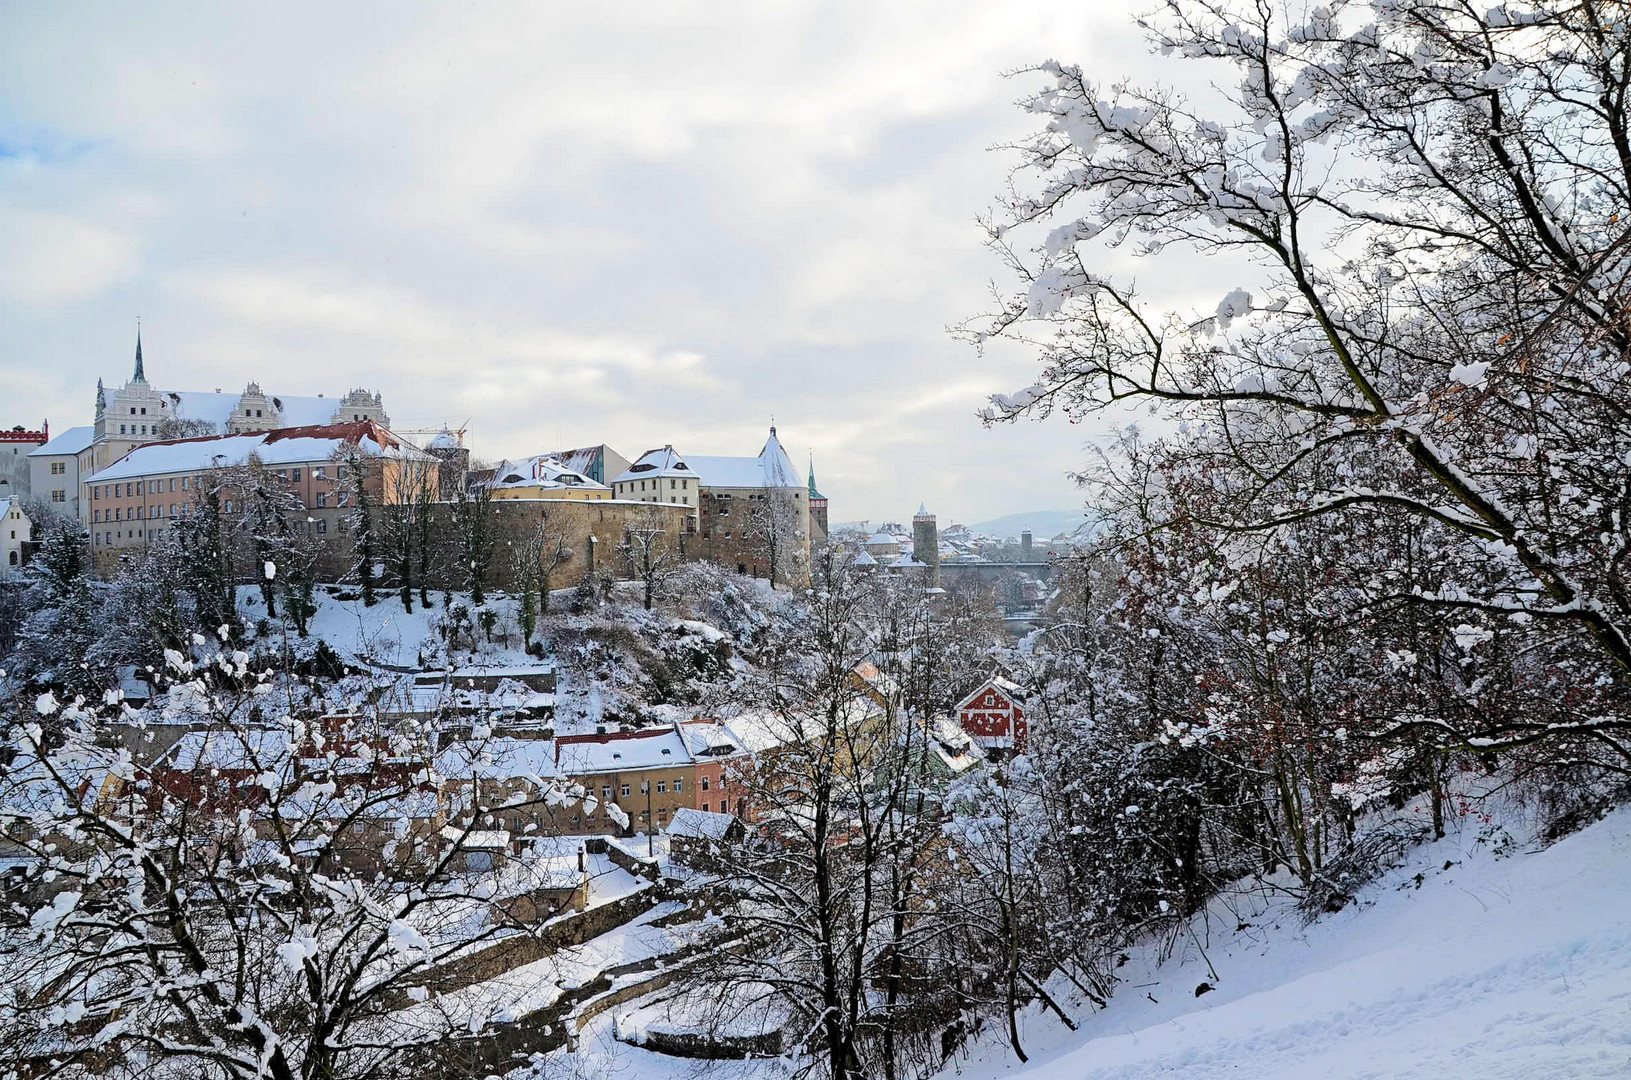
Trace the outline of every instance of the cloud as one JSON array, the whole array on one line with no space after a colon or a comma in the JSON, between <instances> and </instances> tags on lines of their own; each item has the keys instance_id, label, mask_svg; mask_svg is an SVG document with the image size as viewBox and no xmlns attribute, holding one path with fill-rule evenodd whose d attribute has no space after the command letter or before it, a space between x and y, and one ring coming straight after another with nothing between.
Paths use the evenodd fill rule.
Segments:
<instances>
[{"instance_id":1,"label":"cloud","mask_svg":"<svg viewBox=\"0 0 1631 1080\"><path fill-rule=\"evenodd\" d=\"M604 440L629 455L670 441L694 453L756 453L772 414L791 449L812 451L840 519L903 517L925 498L949 521L1072 503L1084 432L1061 423L985 431L973 417L987 394L1034 382L1036 360L1015 348L975 353L949 340L945 328L983 309L996 264L973 220L1001 190L1009 159L986 148L1025 136L1032 123L1011 106L1020 89L1001 73L1052 56L1113 65L1108 79L1134 61L1123 5L931 0L799 6L728 0L669 0L614 5L401 5L385 20L372 9L297 3L275 8L151 4L90 19L66 6L23 9L0 38L0 132L51 132L50 144L76 152L0 156L9 202L0 211L0 317L11 362L50 372L18 407L78 423L96 378L118 379L128 367L132 313L143 312L149 373L175 388L263 384L301 394L377 386L404 427L468 421L477 452L494 457Z\"/></svg>"},{"instance_id":2,"label":"cloud","mask_svg":"<svg viewBox=\"0 0 1631 1080\"><path fill-rule=\"evenodd\" d=\"M0 205L0 290L0 298L24 305L52 308L97 297L112 285L136 271L138 250L134 240L99 224L63 215L31 211Z\"/></svg>"}]
</instances>

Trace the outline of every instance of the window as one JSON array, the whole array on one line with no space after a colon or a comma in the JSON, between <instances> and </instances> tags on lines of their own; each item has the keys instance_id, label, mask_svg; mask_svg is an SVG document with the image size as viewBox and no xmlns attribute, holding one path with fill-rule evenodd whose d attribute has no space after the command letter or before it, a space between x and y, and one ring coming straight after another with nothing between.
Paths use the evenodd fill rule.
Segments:
<instances>
[{"instance_id":1,"label":"window","mask_svg":"<svg viewBox=\"0 0 1631 1080\"><path fill-rule=\"evenodd\" d=\"M51 501L55 503L64 503L66 495L65 489L53 489L51 496Z\"/></svg>"},{"instance_id":2,"label":"window","mask_svg":"<svg viewBox=\"0 0 1631 1080\"><path fill-rule=\"evenodd\" d=\"M233 503L230 499L225 501L224 506L225 512L229 514L233 512Z\"/></svg>"},{"instance_id":3,"label":"window","mask_svg":"<svg viewBox=\"0 0 1631 1080\"><path fill-rule=\"evenodd\" d=\"M50 475L62 475L65 471L65 463L61 462L52 462L50 465Z\"/></svg>"},{"instance_id":4,"label":"window","mask_svg":"<svg viewBox=\"0 0 1631 1080\"><path fill-rule=\"evenodd\" d=\"M710 812L710 802L704 801L701 805L701 810L704 812Z\"/></svg>"},{"instance_id":5,"label":"window","mask_svg":"<svg viewBox=\"0 0 1631 1080\"><path fill-rule=\"evenodd\" d=\"M347 477L347 467L343 464L339 464L336 469L336 479L343 480Z\"/></svg>"},{"instance_id":6,"label":"window","mask_svg":"<svg viewBox=\"0 0 1631 1080\"><path fill-rule=\"evenodd\" d=\"M176 491L176 478L170 477L168 483L168 490L172 492Z\"/></svg>"},{"instance_id":7,"label":"window","mask_svg":"<svg viewBox=\"0 0 1631 1080\"><path fill-rule=\"evenodd\" d=\"M302 478L302 470L299 468L295 468L290 471L290 479L295 482L299 482Z\"/></svg>"},{"instance_id":8,"label":"window","mask_svg":"<svg viewBox=\"0 0 1631 1080\"><path fill-rule=\"evenodd\" d=\"M343 507L348 506L350 493L347 491L340 491L338 495L337 505Z\"/></svg>"},{"instance_id":9,"label":"window","mask_svg":"<svg viewBox=\"0 0 1631 1080\"><path fill-rule=\"evenodd\" d=\"M729 811L729 800L723 797L720 801L720 813L726 813Z\"/></svg>"},{"instance_id":10,"label":"window","mask_svg":"<svg viewBox=\"0 0 1631 1080\"><path fill-rule=\"evenodd\" d=\"M629 784L621 784L621 796L625 798L629 797L631 792Z\"/></svg>"},{"instance_id":11,"label":"window","mask_svg":"<svg viewBox=\"0 0 1631 1080\"><path fill-rule=\"evenodd\" d=\"M668 789L667 781L659 781L657 784L657 793L666 794Z\"/></svg>"},{"instance_id":12,"label":"window","mask_svg":"<svg viewBox=\"0 0 1631 1080\"><path fill-rule=\"evenodd\" d=\"M317 479L326 479L326 468L321 466L320 466L313 469L313 477Z\"/></svg>"},{"instance_id":13,"label":"window","mask_svg":"<svg viewBox=\"0 0 1631 1080\"><path fill-rule=\"evenodd\" d=\"M120 433L125 434L127 433L125 424L120 424Z\"/></svg>"},{"instance_id":14,"label":"window","mask_svg":"<svg viewBox=\"0 0 1631 1080\"><path fill-rule=\"evenodd\" d=\"M140 415L146 415L147 411L145 407L140 408Z\"/></svg>"},{"instance_id":15,"label":"window","mask_svg":"<svg viewBox=\"0 0 1631 1080\"><path fill-rule=\"evenodd\" d=\"M612 793L612 788L609 786L602 786L601 791L602 799L608 801L611 799Z\"/></svg>"},{"instance_id":16,"label":"window","mask_svg":"<svg viewBox=\"0 0 1631 1080\"><path fill-rule=\"evenodd\" d=\"M682 793L683 789L683 778L676 778L673 782L673 791L676 793Z\"/></svg>"},{"instance_id":17,"label":"window","mask_svg":"<svg viewBox=\"0 0 1631 1080\"><path fill-rule=\"evenodd\" d=\"M703 776L700 782L701 790L706 791L710 790L710 778L706 776Z\"/></svg>"},{"instance_id":18,"label":"window","mask_svg":"<svg viewBox=\"0 0 1631 1080\"><path fill-rule=\"evenodd\" d=\"M328 524L327 519L319 519L317 522L317 532L320 534L326 534Z\"/></svg>"},{"instance_id":19,"label":"window","mask_svg":"<svg viewBox=\"0 0 1631 1080\"><path fill-rule=\"evenodd\" d=\"M286 469L278 469L277 473L278 479L286 482L288 478Z\"/></svg>"},{"instance_id":20,"label":"window","mask_svg":"<svg viewBox=\"0 0 1631 1080\"><path fill-rule=\"evenodd\" d=\"M327 506L327 493L323 492L319 492L316 496L316 506L322 508Z\"/></svg>"},{"instance_id":21,"label":"window","mask_svg":"<svg viewBox=\"0 0 1631 1080\"><path fill-rule=\"evenodd\" d=\"M101 520L101 509L93 510L93 523L99 523Z\"/></svg>"},{"instance_id":22,"label":"window","mask_svg":"<svg viewBox=\"0 0 1631 1080\"><path fill-rule=\"evenodd\" d=\"M113 511L113 520L117 521L122 520L121 508L115 507Z\"/></svg>"},{"instance_id":23,"label":"window","mask_svg":"<svg viewBox=\"0 0 1631 1080\"><path fill-rule=\"evenodd\" d=\"M181 490L188 490L189 484L189 477L181 477Z\"/></svg>"}]
</instances>

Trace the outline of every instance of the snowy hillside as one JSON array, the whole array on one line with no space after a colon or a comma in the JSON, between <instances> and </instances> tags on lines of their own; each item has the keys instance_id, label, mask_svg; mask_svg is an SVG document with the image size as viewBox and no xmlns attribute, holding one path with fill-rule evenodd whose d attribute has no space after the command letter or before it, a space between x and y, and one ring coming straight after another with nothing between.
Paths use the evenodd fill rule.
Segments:
<instances>
[{"instance_id":1,"label":"snowy hillside","mask_svg":"<svg viewBox=\"0 0 1631 1080\"><path fill-rule=\"evenodd\" d=\"M1365 890L1360 903L1305 928L1285 900L1256 897L1211 909L1211 936L1198 929L1216 979L1196 943L1186 943L1166 966L1152 968L1149 956L1134 956L1122 973L1127 979L1105 1011L1079 1016L1081 1031L1069 1033L1050 1015L1030 1014L1021 1034L1031 1062L1019 1065L1001 1042L984 1042L972 1059L945 1073L970 1079L1095 1080L1250 1078L1257 1080L1456 1078L1622 1078L1631 1076L1631 901L1625 892L1631 865L1631 808L1623 808L1603 821L1542 851L1500 843L1500 832L1468 820L1461 833L1414 851L1408 862ZM1197 998L1203 981L1217 988Z\"/></svg>"}]
</instances>

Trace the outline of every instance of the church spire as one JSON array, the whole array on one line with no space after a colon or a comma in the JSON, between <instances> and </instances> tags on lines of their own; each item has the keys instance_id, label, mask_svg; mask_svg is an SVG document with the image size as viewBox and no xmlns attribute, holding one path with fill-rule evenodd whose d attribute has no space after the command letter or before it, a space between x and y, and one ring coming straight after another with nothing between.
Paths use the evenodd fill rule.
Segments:
<instances>
[{"instance_id":1,"label":"church spire","mask_svg":"<svg viewBox=\"0 0 1631 1080\"><path fill-rule=\"evenodd\" d=\"M825 498L820 493L816 485L813 464L813 452L809 458L808 489L808 497L811 499L820 499Z\"/></svg>"},{"instance_id":2,"label":"church spire","mask_svg":"<svg viewBox=\"0 0 1631 1080\"><path fill-rule=\"evenodd\" d=\"M145 377L142 350L140 326L140 320L138 316L138 328L135 358L135 366L133 378L134 382L146 383Z\"/></svg>"}]
</instances>

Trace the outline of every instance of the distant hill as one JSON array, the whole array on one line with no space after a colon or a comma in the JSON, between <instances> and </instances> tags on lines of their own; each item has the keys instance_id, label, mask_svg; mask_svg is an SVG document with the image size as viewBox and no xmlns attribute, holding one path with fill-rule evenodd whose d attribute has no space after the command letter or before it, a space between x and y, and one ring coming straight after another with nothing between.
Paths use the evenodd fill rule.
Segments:
<instances>
[{"instance_id":1,"label":"distant hill","mask_svg":"<svg viewBox=\"0 0 1631 1080\"><path fill-rule=\"evenodd\" d=\"M1024 530L1029 529L1037 539L1050 538L1062 532L1073 531L1087 523L1088 518L1082 509L1021 512L967 525L972 531L997 537L1017 536Z\"/></svg>"}]
</instances>

